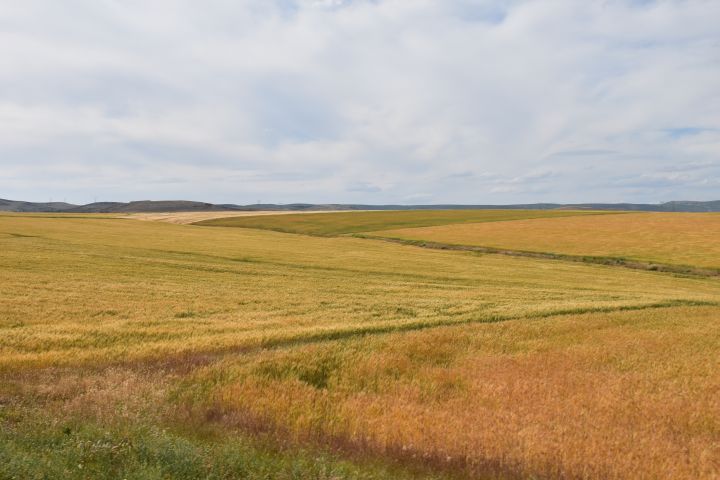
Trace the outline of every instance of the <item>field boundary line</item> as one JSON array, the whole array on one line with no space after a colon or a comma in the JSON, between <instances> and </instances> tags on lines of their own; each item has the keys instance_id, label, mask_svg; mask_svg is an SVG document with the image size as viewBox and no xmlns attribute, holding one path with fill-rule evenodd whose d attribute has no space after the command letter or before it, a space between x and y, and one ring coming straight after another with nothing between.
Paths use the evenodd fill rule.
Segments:
<instances>
[{"instance_id":1,"label":"field boundary line","mask_svg":"<svg viewBox=\"0 0 720 480\"><path fill-rule=\"evenodd\" d=\"M274 232L325 238L334 238L346 236L359 235L376 231L381 231L393 229L421 228L456 225L464 225L531 220L544 220L583 216L597 216L630 214L643 212L634 211L586 210L566 210L560 214L544 217L512 218L497 218L450 221L446 223L431 223L419 225L402 225L389 228L384 227L380 230L374 227L358 231L318 232L306 232L298 231L289 227L274 226L230 225L224 225L213 223L218 221L248 218L253 216L235 216L196 221L185 225L208 227L237 228L272 231ZM343 214L349 213L402 212L415 210L353 210L351 211L304 212L289 212L290 214L301 216L306 214L323 213ZM436 210L426 210L431 212L438 211L456 211L452 209L440 209ZM557 212L556 210L532 210L536 211L550 211ZM488 209L488 211L498 211L495 209ZM262 215L265 218L273 215ZM252 218L256 218L262 216L258 215ZM507 209L502 211L514 211Z\"/></svg>"},{"instance_id":2,"label":"field boundary line","mask_svg":"<svg viewBox=\"0 0 720 480\"><path fill-rule=\"evenodd\" d=\"M205 365L217 360L225 355L239 353L251 353L267 349L277 350L334 341L339 341L368 336L376 336L397 333L421 331L437 328L478 324L489 324L517 320L536 320L560 316L620 312L682 307L720 307L720 302L677 299L668 301L643 304L614 306L565 308L552 311L513 315L493 315L462 320L420 321L408 322L403 324L370 326L351 329L330 330L325 332L309 333L292 336L261 340L259 344L230 347L224 349L189 352L179 355L186 358L200 357L200 364ZM172 359L168 360L159 360L160 364L173 364ZM142 365L156 362L145 362L137 362ZM119 362L120 366L126 362Z\"/></svg>"},{"instance_id":3,"label":"field boundary line","mask_svg":"<svg viewBox=\"0 0 720 480\"><path fill-rule=\"evenodd\" d=\"M404 245L430 249L441 250L460 251L552 260L620 267L638 270L651 271L697 277L720 277L720 269L696 267L687 265L680 265L652 262L648 262L621 257L598 256L588 255L577 255L532 251L507 249L491 247L456 244L419 240L415 240L356 233L347 236L357 238L382 241Z\"/></svg>"},{"instance_id":4,"label":"field boundary line","mask_svg":"<svg viewBox=\"0 0 720 480\"><path fill-rule=\"evenodd\" d=\"M720 302L694 300L676 299L667 301L643 304L612 306L566 308L543 312L534 312L516 315L505 315L497 314L460 320L418 321L392 325L381 325L342 330L323 332L290 338L269 339L261 342L260 348L282 348L328 341L343 340L347 338L425 330L435 328L479 324L489 324L517 320L533 320L561 316L601 313L607 313L681 307L705 307L720 306Z\"/></svg>"},{"instance_id":5,"label":"field boundary line","mask_svg":"<svg viewBox=\"0 0 720 480\"><path fill-rule=\"evenodd\" d=\"M391 325L379 325L345 329L331 329L321 332L309 332L275 338L260 338L253 342L215 349L191 350L168 354L164 357L156 356L126 360L115 360L87 365L83 362L76 364L46 366L38 370L72 368L78 365L88 366L93 370L102 370L115 367L144 368L156 368L169 371L183 371L211 364L226 355L249 354L265 350L287 349L299 346L346 340L368 336L376 336L395 333L412 332L455 326L498 323L516 320L535 320L573 315L622 312L683 307L720 307L720 302L682 299L631 305L590 307L579 307L512 315L495 314L459 320L417 321ZM18 373L26 370L20 367L11 365L1 365L0 375L10 370Z\"/></svg>"}]
</instances>

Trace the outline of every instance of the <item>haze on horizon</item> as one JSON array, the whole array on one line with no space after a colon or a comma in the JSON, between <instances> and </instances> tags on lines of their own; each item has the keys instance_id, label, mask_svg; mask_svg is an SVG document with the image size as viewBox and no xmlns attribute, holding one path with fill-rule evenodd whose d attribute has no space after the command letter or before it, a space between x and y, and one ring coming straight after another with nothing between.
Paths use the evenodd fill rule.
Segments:
<instances>
[{"instance_id":1,"label":"haze on horizon","mask_svg":"<svg viewBox=\"0 0 720 480\"><path fill-rule=\"evenodd\" d=\"M185 199L224 203L393 203L658 202L670 200L716 200L720 193L720 1L561 0L507 1L455 0L210 0L202 2L187 0L28 0L4 3L0 12L0 198L87 203L94 200Z\"/></svg>"}]
</instances>

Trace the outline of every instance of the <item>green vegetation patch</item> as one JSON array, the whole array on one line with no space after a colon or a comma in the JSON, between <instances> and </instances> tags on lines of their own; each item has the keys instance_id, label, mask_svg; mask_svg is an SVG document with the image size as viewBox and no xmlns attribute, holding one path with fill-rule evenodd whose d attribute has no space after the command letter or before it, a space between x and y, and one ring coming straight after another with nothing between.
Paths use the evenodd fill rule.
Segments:
<instances>
[{"instance_id":1,"label":"green vegetation patch","mask_svg":"<svg viewBox=\"0 0 720 480\"><path fill-rule=\"evenodd\" d=\"M280 450L240 434L228 435L222 440L192 438L155 425L120 425L112 426L76 421L65 422L36 412L25 411L11 426L6 423L0 430L0 480L71 479L114 480L118 479L157 480L165 479L182 480L200 479L225 480L243 479L247 480L336 479L378 480L388 478L441 478L429 475L411 475L396 468L369 461L354 463L322 451L295 448ZM9 420L0 413L0 422Z\"/></svg>"},{"instance_id":2,"label":"green vegetation patch","mask_svg":"<svg viewBox=\"0 0 720 480\"><path fill-rule=\"evenodd\" d=\"M549 210L406 210L402 211L374 211L270 215L251 217L235 217L206 220L195 223L195 225L208 226L250 228L302 234L327 236L392 229L432 226L449 224L491 222L539 218L551 218L584 215L618 214L618 212Z\"/></svg>"}]
</instances>

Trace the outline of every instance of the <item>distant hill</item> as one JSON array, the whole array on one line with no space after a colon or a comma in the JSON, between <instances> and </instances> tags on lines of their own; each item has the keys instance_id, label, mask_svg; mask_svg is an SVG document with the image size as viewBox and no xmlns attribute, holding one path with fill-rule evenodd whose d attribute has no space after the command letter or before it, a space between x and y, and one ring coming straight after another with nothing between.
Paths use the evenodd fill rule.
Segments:
<instances>
[{"instance_id":1,"label":"distant hill","mask_svg":"<svg viewBox=\"0 0 720 480\"><path fill-rule=\"evenodd\" d=\"M581 204L563 205L558 208L567 209L615 210L646 211L669 212L720 212L720 201L709 201L705 202L691 201L673 201L660 204L632 204L628 203L610 204L593 203L589 204Z\"/></svg>"},{"instance_id":2,"label":"distant hill","mask_svg":"<svg viewBox=\"0 0 720 480\"><path fill-rule=\"evenodd\" d=\"M98 202L80 206L74 206L64 211L75 213L143 213L166 212L207 211L238 210L238 206L225 205L216 205L209 203L189 201L134 201L129 203L113 202Z\"/></svg>"},{"instance_id":3,"label":"distant hill","mask_svg":"<svg viewBox=\"0 0 720 480\"><path fill-rule=\"evenodd\" d=\"M158 201L108 202L98 202L85 205L77 205L61 202L40 203L0 199L0 211L13 212L101 213L145 213L168 212L217 211L294 211L343 210L419 210L442 209L524 209L547 210L555 209L639 211L672 212L720 212L720 200L703 202L695 201L673 201L660 204L601 203L564 204L546 203L505 205L459 205L447 204L425 205L375 205L353 204L308 204L304 203L286 204L253 204L249 205L219 204L179 200Z\"/></svg>"},{"instance_id":4,"label":"distant hill","mask_svg":"<svg viewBox=\"0 0 720 480\"><path fill-rule=\"evenodd\" d=\"M21 212L49 212L64 211L77 206L63 202L56 202L40 203L0 199L0 211Z\"/></svg>"},{"instance_id":5,"label":"distant hill","mask_svg":"<svg viewBox=\"0 0 720 480\"><path fill-rule=\"evenodd\" d=\"M0 199L0 211L13 212L46 212L69 213L142 213L165 212L208 211L240 210L244 208L234 205L217 205L203 202L185 201L135 201L127 203L119 202L97 202L84 205L75 205L61 202L39 203Z\"/></svg>"},{"instance_id":6,"label":"distant hill","mask_svg":"<svg viewBox=\"0 0 720 480\"><path fill-rule=\"evenodd\" d=\"M701 202L693 201L675 201L664 203L663 206L669 209L664 211L681 211L704 212L716 212L720 211L720 200L716 201Z\"/></svg>"}]
</instances>

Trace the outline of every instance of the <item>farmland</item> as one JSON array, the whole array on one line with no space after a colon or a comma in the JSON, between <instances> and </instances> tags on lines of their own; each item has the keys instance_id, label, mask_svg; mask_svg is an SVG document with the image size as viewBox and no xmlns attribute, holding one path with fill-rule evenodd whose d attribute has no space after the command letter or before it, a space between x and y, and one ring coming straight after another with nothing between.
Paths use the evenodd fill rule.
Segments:
<instances>
[{"instance_id":1,"label":"farmland","mask_svg":"<svg viewBox=\"0 0 720 480\"><path fill-rule=\"evenodd\" d=\"M404 211L341 212L336 212L319 215L295 214L279 216L217 218L196 222L198 225L262 229L291 233L314 235L335 235L403 228L411 228L441 225L504 221L539 218L554 218L592 215L619 214L615 212L556 210L406 210Z\"/></svg>"},{"instance_id":2,"label":"farmland","mask_svg":"<svg viewBox=\"0 0 720 480\"><path fill-rule=\"evenodd\" d=\"M634 213L621 215L605 215L601 217L575 217L536 219L490 224L476 223L464 225L446 225L424 228L396 229L373 233L379 236L428 241L459 245L466 245L561 254L624 258L643 261L720 269L720 214L660 213Z\"/></svg>"},{"instance_id":3,"label":"farmland","mask_svg":"<svg viewBox=\"0 0 720 480\"><path fill-rule=\"evenodd\" d=\"M132 220L118 216L0 215L0 478L528 478L715 478L720 472L720 337L720 284L717 279L554 260L425 248L345 235L406 227L454 228L498 227L531 222L598 222L600 232L610 220L636 225L635 214L592 215L580 212L476 211L335 213L214 219L191 225ZM667 259L667 236L645 248ZM706 257L710 248L702 238L685 247Z\"/></svg>"}]
</instances>

